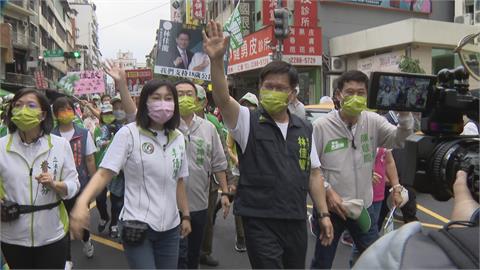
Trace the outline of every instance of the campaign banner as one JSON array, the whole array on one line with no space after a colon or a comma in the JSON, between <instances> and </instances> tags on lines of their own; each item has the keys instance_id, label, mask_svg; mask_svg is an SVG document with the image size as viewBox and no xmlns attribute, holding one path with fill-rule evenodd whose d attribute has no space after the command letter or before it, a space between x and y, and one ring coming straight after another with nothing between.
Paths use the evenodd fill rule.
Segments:
<instances>
[{"instance_id":1,"label":"campaign banner","mask_svg":"<svg viewBox=\"0 0 480 270\"><path fill-rule=\"evenodd\" d=\"M210 81L210 61L208 55L203 52L202 27L198 26L190 25L163 20L161 20L157 42L157 55L154 69L154 73L172 76Z\"/></svg>"},{"instance_id":2,"label":"campaign banner","mask_svg":"<svg viewBox=\"0 0 480 270\"><path fill-rule=\"evenodd\" d=\"M295 0L294 5L294 25L301 27L317 27L317 8L318 2L315 0Z\"/></svg>"},{"instance_id":3,"label":"campaign banner","mask_svg":"<svg viewBox=\"0 0 480 270\"><path fill-rule=\"evenodd\" d=\"M129 91L132 96L139 96L141 91L143 87L149 80L153 79L153 75L151 70L149 69L133 69L131 70L126 70L127 86Z\"/></svg>"},{"instance_id":4,"label":"campaign banner","mask_svg":"<svg viewBox=\"0 0 480 270\"><path fill-rule=\"evenodd\" d=\"M229 64L227 70L227 74L232 74L263 67L270 62L270 55L272 51L271 47L273 38L273 33L272 26L268 26L243 38L243 44L238 48L229 52Z\"/></svg>"},{"instance_id":5,"label":"campaign banner","mask_svg":"<svg viewBox=\"0 0 480 270\"><path fill-rule=\"evenodd\" d=\"M394 51L389 53L382 54L360 59L357 60L357 69L369 75L374 71L395 72L399 72L399 65L403 56L406 54L403 50Z\"/></svg>"},{"instance_id":6,"label":"campaign banner","mask_svg":"<svg viewBox=\"0 0 480 270\"><path fill-rule=\"evenodd\" d=\"M206 6L205 0L192 0L192 9L191 7L193 18L198 20L203 21L205 20L205 4Z\"/></svg>"},{"instance_id":7,"label":"campaign banner","mask_svg":"<svg viewBox=\"0 0 480 270\"><path fill-rule=\"evenodd\" d=\"M97 93L105 93L105 76L103 71L99 70L86 70L88 71L72 72L68 72L67 75L63 78L67 84L69 83L73 85L73 94L78 95L90 94Z\"/></svg>"}]
</instances>

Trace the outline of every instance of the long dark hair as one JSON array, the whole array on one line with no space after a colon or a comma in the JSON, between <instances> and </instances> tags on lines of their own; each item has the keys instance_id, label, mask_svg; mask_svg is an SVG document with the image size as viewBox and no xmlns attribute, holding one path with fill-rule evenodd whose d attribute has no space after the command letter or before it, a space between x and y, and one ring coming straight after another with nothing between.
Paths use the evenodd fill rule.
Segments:
<instances>
[{"instance_id":1,"label":"long dark hair","mask_svg":"<svg viewBox=\"0 0 480 270\"><path fill-rule=\"evenodd\" d=\"M16 102L22 97L28 94L34 94L37 98L41 108L41 111L45 113L45 118L41 121L40 125L41 131L42 129L43 134L49 134L53 128L53 117L49 102L46 96L38 90L34 88L23 88L16 93L14 97L11 101L7 113L7 125L10 133L14 133L17 129L17 127L11 120L12 116L12 111Z\"/></svg>"},{"instance_id":2,"label":"long dark hair","mask_svg":"<svg viewBox=\"0 0 480 270\"><path fill-rule=\"evenodd\" d=\"M159 80L151 80L146 84L145 84L141 92L138 107L136 118L137 125L145 129L149 128L152 121L148 115L148 110L147 105L148 97L152 95L155 91L161 87L165 86L172 93L174 100L174 113L171 119L164 124L165 133L178 127L180 122L180 117L178 99L178 94L176 89L173 84L167 81Z\"/></svg>"}]
</instances>

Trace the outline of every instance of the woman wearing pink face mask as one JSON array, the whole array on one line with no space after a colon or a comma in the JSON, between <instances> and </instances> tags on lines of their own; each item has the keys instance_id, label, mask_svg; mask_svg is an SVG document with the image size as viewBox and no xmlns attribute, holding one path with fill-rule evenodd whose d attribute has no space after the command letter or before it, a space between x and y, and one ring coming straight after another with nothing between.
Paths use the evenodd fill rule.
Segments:
<instances>
[{"instance_id":1,"label":"woman wearing pink face mask","mask_svg":"<svg viewBox=\"0 0 480 270\"><path fill-rule=\"evenodd\" d=\"M96 196L111 180L114 175L123 169L125 177L125 189L124 206L120 214L119 225L126 257L130 268L177 268L179 240L189 234L191 230L190 218L184 182L183 178L188 176L188 167L185 149L185 140L181 132L177 130L180 119L177 90L170 82L152 80L144 86L141 94L136 118L136 122L126 125L117 132L98 170L78 199L74 208L71 213L70 228L75 238L80 238L84 228L89 226L89 216L88 205Z\"/></svg>"}]
</instances>

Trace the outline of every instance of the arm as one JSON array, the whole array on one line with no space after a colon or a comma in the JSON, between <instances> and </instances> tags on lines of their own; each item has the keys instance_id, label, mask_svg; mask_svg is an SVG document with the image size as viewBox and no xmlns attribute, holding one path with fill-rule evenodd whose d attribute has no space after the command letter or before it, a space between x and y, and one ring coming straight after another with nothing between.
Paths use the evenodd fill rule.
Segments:
<instances>
[{"instance_id":1,"label":"arm","mask_svg":"<svg viewBox=\"0 0 480 270\"><path fill-rule=\"evenodd\" d=\"M94 154L93 154L86 156L86 164L89 175L92 176L96 173L95 157Z\"/></svg>"},{"instance_id":2,"label":"arm","mask_svg":"<svg viewBox=\"0 0 480 270\"><path fill-rule=\"evenodd\" d=\"M399 206L402 202L401 191L403 188L399 183L398 173L396 167L394 159L391 151L386 151L385 160L386 174L389 180L391 185L393 188L392 201L393 205Z\"/></svg>"},{"instance_id":3,"label":"arm","mask_svg":"<svg viewBox=\"0 0 480 270\"><path fill-rule=\"evenodd\" d=\"M402 148L405 140L409 135L413 134L413 126L414 122L413 117L410 112L399 112L399 123L398 127L394 126L388 122L385 118L379 115L375 114L368 114L375 118L377 129L378 146L388 148Z\"/></svg>"},{"instance_id":4,"label":"arm","mask_svg":"<svg viewBox=\"0 0 480 270\"><path fill-rule=\"evenodd\" d=\"M81 101L81 104L89 110L90 110L93 115L98 119L100 119L100 111L93 107L94 106L86 101Z\"/></svg>"},{"instance_id":5,"label":"arm","mask_svg":"<svg viewBox=\"0 0 480 270\"><path fill-rule=\"evenodd\" d=\"M228 188L226 176L226 172L224 171L220 171L222 172L215 172L215 176L218 181L220 186L222 190L221 200L221 204L223 209L223 214L224 220L228 215L230 207L230 201L228 195L229 190Z\"/></svg>"},{"instance_id":6,"label":"arm","mask_svg":"<svg viewBox=\"0 0 480 270\"><path fill-rule=\"evenodd\" d=\"M188 201L185 189L185 183L183 179L184 178L179 178L177 184L176 194L177 198L177 202L179 209L182 214L183 217L189 217L190 215L189 209L188 206ZM191 225L190 220L186 219L182 219L181 224L181 237L183 238L187 236L191 231Z\"/></svg>"},{"instance_id":7,"label":"arm","mask_svg":"<svg viewBox=\"0 0 480 270\"><path fill-rule=\"evenodd\" d=\"M136 106L132 99L127 87L126 74L125 70L120 66L115 65L111 60L107 60L106 64L104 69L107 74L113 78L121 96L121 100L122 106L126 114L136 114Z\"/></svg>"},{"instance_id":8,"label":"arm","mask_svg":"<svg viewBox=\"0 0 480 270\"><path fill-rule=\"evenodd\" d=\"M316 207L320 213L326 214L328 213L328 209L326 201L326 196L324 186L323 176L321 174L320 168L312 168L310 173L309 186L309 193ZM321 231L320 238L322 245L326 246L330 245L333 240L333 227L331 223L330 217L326 216L327 217L320 218L320 223Z\"/></svg>"},{"instance_id":9,"label":"arm","mask_svg":"<svg viewBox=\"0 0 480 270\"><path fill-rule=\"evenodd\" d=\"M101 192L110 181L114 175L114 172L108 169L100 168L90 180L86 187L80 195L77 200L73 209L70 214L70 230L75 240L76 239L82 239L83 230L89 227L90 222L89 209L89 205L92 200Z\"/></svg>"},{"instance_id":10,"label":"arm","mask_svg":"<svg viewBox=\"0 0 480 270\"><path fill-rule=\"evenodd\" d=\"M227 83L224 72L224 68L223 57L225 53L229 39L223 37L222 29L220 24L210 21L207 30L209 35L208 38L205 32L203 32L203 42L204 50L210 58L211 66L211 75L213 90L213 96L215 103L219 108L222 114L224 120L227 127L232 129L236 127L237 123L240 106L238 102L229 95Z\"/></svg>"}]
</instances>

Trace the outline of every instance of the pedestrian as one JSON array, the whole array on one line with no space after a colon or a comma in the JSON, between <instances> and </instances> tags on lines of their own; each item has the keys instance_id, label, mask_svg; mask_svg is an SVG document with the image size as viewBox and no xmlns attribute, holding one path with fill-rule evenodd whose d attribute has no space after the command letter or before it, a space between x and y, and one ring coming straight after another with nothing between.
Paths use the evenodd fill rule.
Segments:
<instances>
[{"instance_id":1,"label":"pedestrian","mask_svg":"<svg viewBox=\"0 0 480 270\"><path fill-rule=\"evenodd\" d=\"M76 238L81 237L82 229L89 226L89 213L87 205L96 195L102 191L112 178L116 174L123 168L125 177L125 186L124 205L120 215L120 225L124 250L130 268L142 268L146 269L161 268L177 268L180 237L185 237L191 232L190 217L184 179L188 176L188 164L185 143L185 138L181 132L176 129L180 120L177 91L171 83L165 81L151 80L144 87L141 93L136 122L128 124L121 129L115 136L97 172L78 199L72 212L71 231Z\"/></svg>"},{"instance_id":2,"label":"pedestrian","mask_svg":"<svg viewBox=\"0 0 480 270\"><path fill-rule=\"evenodd\" d=\"M0 194L2 213L1 236L1 249L11 269L55 268L62 269L66 266L67 250L68 216L63 201L73 198L78 192L80 185L71 148L66 140L50 133L53 128L53 118L49 103L45 95L33 88L23 88L16 93L7 112L7 124L10 133L0 139L0 177L2 184ZM21 208L17 215L9 215L17 208Z\"/></svg>"},{"instance_id":3,"label":"pedestrian","mask_svg":"<svg viewBox=\"0 0 480 270\"><path fill-rule=\"evenodd\" d=\"M209 56L212 64L211 73L214 101L219 108L226 125L239 146L238 152L240 175L234 206L234 214L242 217L245 235L247 251L252 268L305 268L305 261L307 245L306 208L307 191L322 213L321 222L323 229L320 237L326 246L331 241L333 234L326 203L322 177L320 173L318 157L313 146L312 128L309 123L288 111L288 97L295 94L295 88L298 84L298 73L292 65L282 61L271 62L261 70L259 83L261 108L252 112L229 96L227 82L225 78L223 58L228 42L223 35L220 24L210 21L207 33L203 33L204 49Z\"/></svg>"},{"instance_id":4,"label":"pedestrian","mask_svg":"<svg viewBox=\"0 0 480 270\"><path fill-rule=\"evenodd\" d=\"M295 92L289 95L289 101L288 108L290 112L296 115L302 119L306 119L306 116L304 104L298 99L298 96L300 92L300 89L298 85L295 88Z\"/></svg>"},{"instance_id":5,"label":"pedestrian","mask_svg":"<svg viewBox=\"0 0 480 270\"><path fill-rule=\"evenodd\" d=\"M95 159L94 154L96 151L96 147L92 137L88 130L73 123L75 116L73 102L66 97L60 97L55 100L52 107L54 115L59 125L52 130L52 134L65 138L70 144L72 150L80 184L80 190L76 196L64 202L67 212L70 213L75 203L79 193L81 193L90 179L96 172ZM93 257L94 251L94 247L90 238L90 233L87 229L83 236L83 253L89 258ZM71 258L70 237L68 240L69 246L67 252L67 258L66 269L70 269L74 266Z\"/></svg>"},{"instance_id":6,"label":"pedestrian","mask_svg":"<svg viewBox=\"0 0 480 270\"><path fill-rule=\"evenodd\" d=\"M217 202L219 194L219 185L213 174L210 177L207 216L207 221L204 232L199 262L202 264L214 267L218 266L219 262L212 254L213 248L214 223L217 212ZM214 125L220 138L222 146L226 156L225 137L224 126L215 116L206 111L206 108L208 104L208 98L205 90L201 85L195 84L197 93L198 105L199 105L195 114L199 117L207 120ZM228 182L229 173L227 169L226 173ZM222 204L220 200L218 204Z\"/></svg>"},{"instance_id":7,"label":"pedestrian","mask_svg":"<svg viewBox=\"0 0 480 270\"><path fill-rule=\"evenodd\" d=\"M377 226L370 226L373 215L372 198L372 174L376 151L377 147L402 147L405 138L413 133L413 118L409 112L400 113L398 128L392 125L383 117L375 113L366 111L366 101L368 81L368 77L360 71L353 70L344 73L338 80L338 90L335 97L340 103L340 109L329 113L326 117L315 121L313 125L317 152L319 153L323 173L325 177L327 200L334 229L334 239L331 246L322 245L321 241L317 240L311 268L331 268L340 236L344 230L348 230L354 241L356 247L361 253L378 238L378 231ZM352 215L352 207L356 206L364 207L366 219L356 219L360 217ZM317 210L313 210L313 222L314 232L319 230ZM398 184L394 186L394 193L399 192L403 187ZM355 253L350 262L352 266L355 259Z\"/></svg>"},{"instance_id":8,"label":"pedestrian","mask_svg":"<svg viewBox=\"0 0 480 270\"><path fill-rule=\"evenodd\" d=\"M210 180L210 176L213 175L219 183L222 190L221 199L224 212L224 219L227 215L229 210L228 189L225 171L227 168L227 162L221 142L215 126L208 121L197 116L194 112L198 110L198 99L195 85L191 82L187 80L183 80L176 83L176 88L179 95L179 104L181 119L180 127L179 128L187 139L187 153L189 164L189 175L187 183L187 194L189 202L189 207L192 220L192 232L188 237L181 240L179 262L178 267L181 269L197 269L199 263L200 251L202 244L204 232L208 219L208 203Z\"/></svg>"},{"instance_id":9,"label":"pedestrian","mask_svg":"<svg viewBox=\"0 0 480 270\"><path fill-rule=\"evenodd\" d=\"M95 131L94 136L96 145L99 151L95 154L96 165L98 169L110 144L114 136L120 129L123 125L123 123L119 121L116 121L115 117L113 114L113 107L110 103L106 103L101 105L101 110L99 126ZM105 229L110 221L110 217L107 210L107 187L96 198L96 207L99 212L100 216L100 220L97 228L99 233L102 233Z\"/></svg>"}]
</instances>

